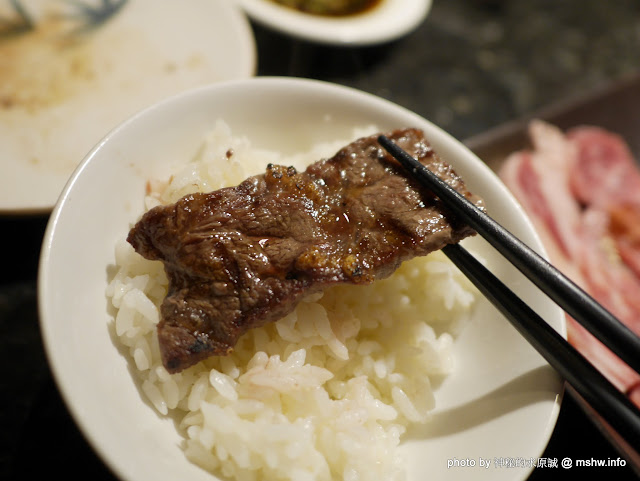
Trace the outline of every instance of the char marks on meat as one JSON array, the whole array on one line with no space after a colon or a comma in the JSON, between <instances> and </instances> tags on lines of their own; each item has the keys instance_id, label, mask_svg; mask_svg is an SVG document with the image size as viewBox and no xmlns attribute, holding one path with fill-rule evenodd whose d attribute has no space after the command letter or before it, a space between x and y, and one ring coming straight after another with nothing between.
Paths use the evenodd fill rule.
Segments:
<instances>
[{"instance_id":1,"label":"char marks on meat","mask_svg":"<svg viewBox=\"0 0 640 481\"><path fill-rule=\"evenodd\" d=\"M178 372L212 355L224 355L231 352L239 337L248 330L278 319L289 313L304 296L336 283L366 284L391 275L403 261L434 251L475 233L468 227L456 221L431 193L406 176L402 168L377 142L377 135L356 141L340 150L334 157L316 162L301 173L290 167L269 164L264 174L248 178L237 186L206 193L187 195L174 204L150 209L130 231L128 240L144 258L163 261L169 280L168 293L162 304L158 335L163 363L169 372ZM420 130L406 129L392 132L389 137L473 202L481 206L482 200L467 191L462 180L432 149Z\"/></svg>"}]
</instances>

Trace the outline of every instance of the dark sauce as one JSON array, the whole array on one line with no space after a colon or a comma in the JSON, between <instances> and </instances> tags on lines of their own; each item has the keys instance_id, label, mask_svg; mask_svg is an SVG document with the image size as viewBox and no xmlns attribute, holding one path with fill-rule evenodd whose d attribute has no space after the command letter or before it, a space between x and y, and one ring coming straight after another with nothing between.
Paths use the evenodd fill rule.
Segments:
<instances>
[{"instance_id":1,"label":"dark sauce","mask_svg":"<svg viewBox=\"0 0 640 481\"><path fill-rule=\"evenodd\" d=\"M385 0L273 0L274 2L305 13L324 16L336 17L353 15L363 13L374 8Z\"/></svg>"}]
</instances>

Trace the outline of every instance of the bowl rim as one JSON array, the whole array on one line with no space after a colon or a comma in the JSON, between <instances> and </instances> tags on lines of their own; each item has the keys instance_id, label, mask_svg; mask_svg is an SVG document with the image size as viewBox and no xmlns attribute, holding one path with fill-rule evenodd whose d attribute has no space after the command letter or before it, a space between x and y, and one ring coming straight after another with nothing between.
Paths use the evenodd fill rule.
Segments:
<instances>
[{"instance_id":1,"label":"bowl rim","mask_svg":"<svg viewBox=\"0 0 640 481\"><path fill-rule=\"evenodd\" d=\"M365 46L389 42L405 35L417 28L427 16L432 6L432 0L384 0L372 10L361 14L343 17L325 17L301 12L268 0L236 0L250 18L266 27L309 41L327 45L356 46Z\"/></svg>"},{"instance_id":2,"label":"bowl rim","mask_svg":"<svg viewBox=\"0 0 640 481\"><path fill-rule=\"evenodd\" d=\"M112 129L93 147L76 168L66 184L51 214L45 230L38 269L37 292L39 321L46 357L56 385L73 419L85 438L104 463L113 472L127 479L121 470L122 466L110 457L100 442L97 434L89 428L90 423L82 411L70 396L71 388L69 378L58 363L51 340L52 328L48 306L50 301L55 294L55 289L51 280L51 251L56 239L57 230L66 206L84 172L102 149L122 132L160 110L167 108L186 99L206 95L219 95L224 92L253 88L258 84L273 89L286 91L292 87L306 89L310 92L321 92L326 95L336 95L346 97L355 102L364 104L376 110L391 109L421 123L427 123L448 143L468 158L474 158L480 173L497 179L495 173L462 143L433 123L406 108L373 94L350 87L319 80L290 77L275 77L257 77L225 81L190 89L164 99L138 112ZM546 257L543 246L533 225L507 188L498 180L497 186L501 188L500 195L513 199L513 205L522 221L538 244L542 254ZM546 426L543 437L547 445L557 421L563 394L562 390L558 395L553 409L548 414ZM559 327L561 335L566 338L566 324L562 316Z\"/></svg>"}]
</instances>

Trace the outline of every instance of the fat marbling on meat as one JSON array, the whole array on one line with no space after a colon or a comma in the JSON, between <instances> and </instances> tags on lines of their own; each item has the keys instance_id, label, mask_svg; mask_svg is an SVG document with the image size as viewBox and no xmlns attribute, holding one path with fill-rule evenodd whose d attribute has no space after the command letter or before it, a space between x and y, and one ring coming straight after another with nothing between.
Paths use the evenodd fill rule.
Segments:
<instances>
[{"instance_id":1,"label":"fat marbling on meat","mask_svg":"<svg viewBox=\"0 0 640 481\"><path fill-rule=\"evenodd\" d=\"M546 122L535 120L528 127L532 148L513 152L505 161L499 173L502 179L522 205L536 228L553 264L617 317L636 334L640 335L640 210L640 170L626 142L616 134L595 126L582 125L574 127L565 132ZM640 376L574 319L567 315L567 339L617 387L628 395L636 405L640 406Z\"/></svg>"},{"instance_id":2,"label":"fat marbling on meat","mask_svg":"<svg viewBox=\"0 0 640 481\"><path fill-rule=\"evenodd\" d=\"M379 144L375 135L354 141L331 158L312 163L303 173L281 165L268 165L264 174L250 177L238 185L211 192L187 195L174 204L156 207L147 212L130 231L128 240L144 258L163 261L169 280L168 292L161 306L161 319L157 327L163 364L170 373L178 372L210 356L229 354L240 336L248 330L278 319L291 312L304 296L337 283L366 284L391 275L403 261L426 254L474 234L472 229L455 219L431 193L406 175L402 167ZM387 134L391 139L477 205L482 206L482 200L469 192L461 178L432 149L420 130L404 129Z\"/></svg>"}]
</instances>

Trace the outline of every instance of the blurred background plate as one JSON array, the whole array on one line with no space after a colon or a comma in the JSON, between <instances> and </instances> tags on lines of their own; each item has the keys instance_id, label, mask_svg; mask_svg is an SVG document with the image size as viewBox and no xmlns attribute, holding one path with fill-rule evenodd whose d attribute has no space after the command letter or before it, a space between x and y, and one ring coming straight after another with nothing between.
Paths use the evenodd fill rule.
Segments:
<instances>
[{"instance_id":1,"label":"blurred background plate","mask_svg":"<svg viewBox=\"0 0 640 481\"><path fill-rule=\"evenodd\" d=\"M256 57L253 34L245 16L229 0L185 0L178 2L159 2L152 0L26 0L0 3L0 115L0 214L50 212L69 176L88 151L113 127L132 114L165 97L202 84L248 77L255 73Z\"/></svg>"},{"instance_id":2,"label":"blurred background plate","mask_svg":"<svg viewBox=\"0 0 640 481\"><path fill-rule=\"evenodd\" d=\"M273 0L234 0L243 7L251 19L267 27L288 35L320 44L348 46L358 46L378 44L396 39L410 32L420 25L427 15L431 7L431 0L381 0L371 8L359 14L335 17L317 15L302 12L282 5Z\"/></svg>"}]
</instances>

